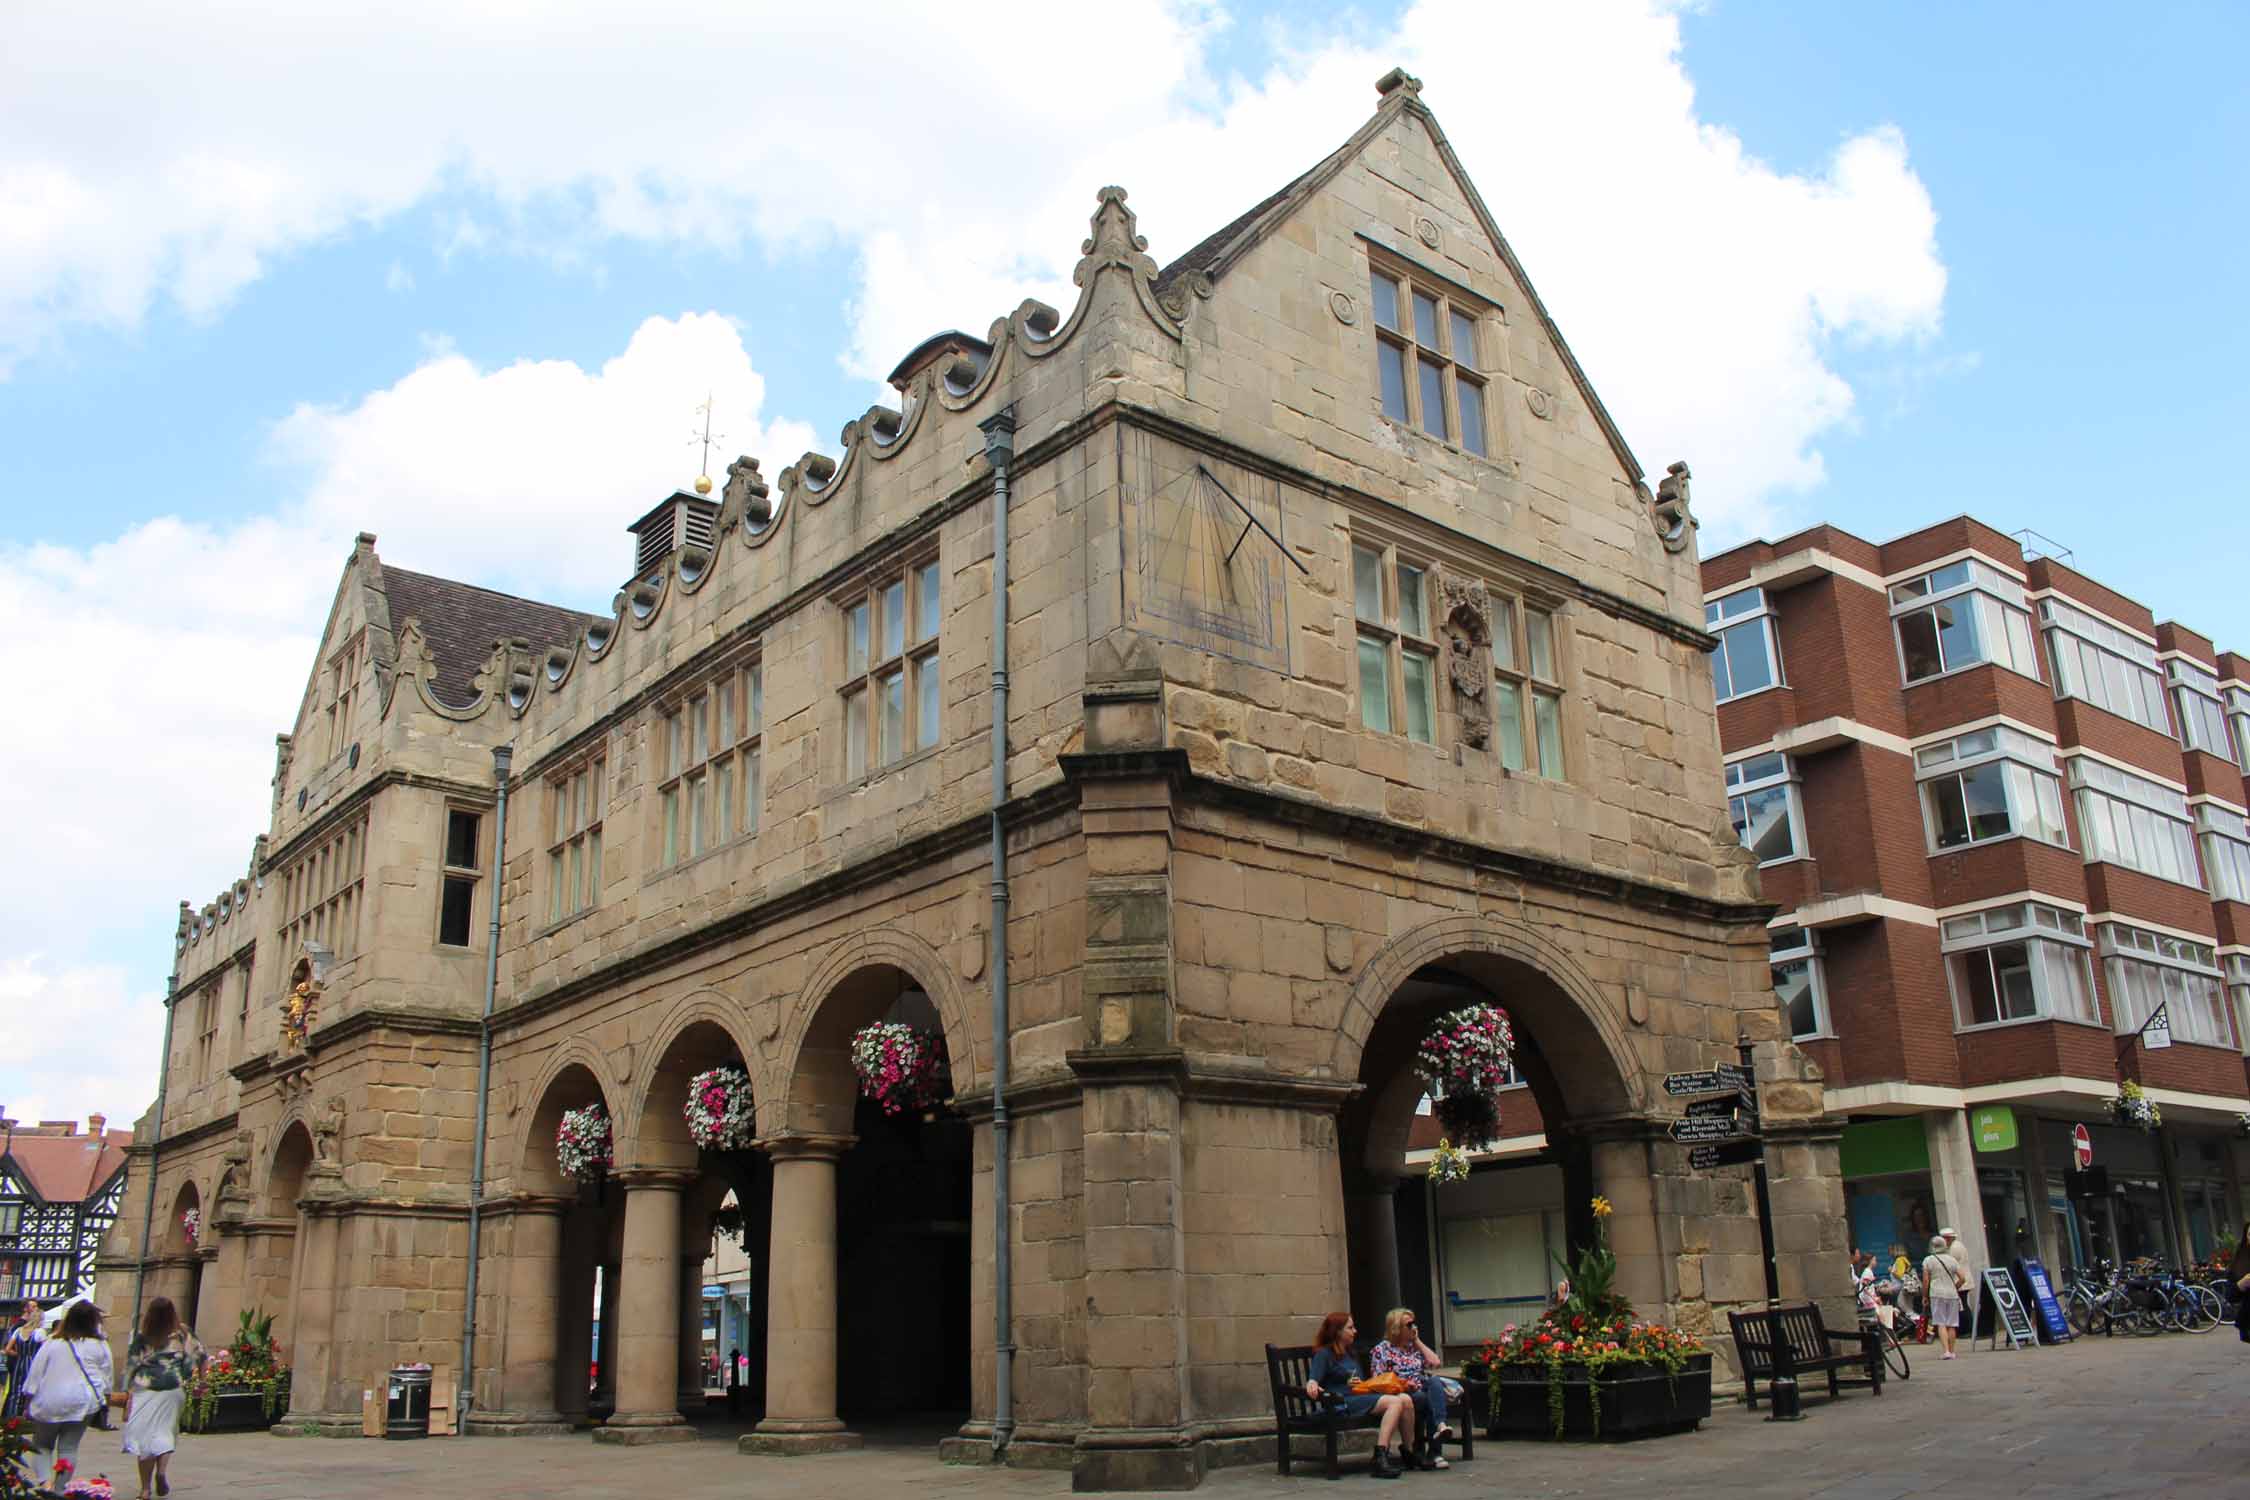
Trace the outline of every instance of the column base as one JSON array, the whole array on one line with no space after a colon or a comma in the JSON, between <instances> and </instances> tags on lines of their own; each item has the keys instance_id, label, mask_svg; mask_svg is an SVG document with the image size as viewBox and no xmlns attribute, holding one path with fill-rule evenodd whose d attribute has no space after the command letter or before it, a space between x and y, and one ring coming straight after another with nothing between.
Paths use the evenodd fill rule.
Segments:
<instances>
[{"instance_id":1,"label":"column base","mask_svg":"<svg viewBox=\"0 0 2250 1500\"><path fill-rule=\"evenodd\" d=\"M756 1430L737 1438L738 1453L756 1456L797 1456L859 1450L864 1443L860 1434L846 1430L840 1422L833 1419L798 1422L782 1419L778 1421L761 1422Z\"/></svg>"},{"instance_id":2,"label":"column base","mask_svg":"<svg viewBox=\"0 0 2250 1500\"><path fill-rule=\"evenodd\" d=\"M473 1414L465 1424L466 1434L474 1436L532 1436L567 1435L576 1429L572 1419L557 1411L519 1413L495 1411Z\"/></svg>"},{"instance_id":3,"label":"column base","mask_svg":"<svg viewBox=\"0 0 2250 1500\"><path fill-rule=\"evenodd\" d=\"M701 1440L698 1430L682 1421L676 1413L617 1417L591 1431L592 1440L605 1445L632 1446L695 1442Z\"/></svg>"},{"instance_id":4,"label":"column base","mask_svg":"<svg viewBox=\"0 0 2250 1500\"><path fill-rule=\"evenodd\" d=\"M1071 1468L1073 1492L1180 1490L1198 1489L1205 1472L1204 1453L1185 1431L1169 1429L1084 1432L1076 1440Z\"/></svg>"}]
</instances>

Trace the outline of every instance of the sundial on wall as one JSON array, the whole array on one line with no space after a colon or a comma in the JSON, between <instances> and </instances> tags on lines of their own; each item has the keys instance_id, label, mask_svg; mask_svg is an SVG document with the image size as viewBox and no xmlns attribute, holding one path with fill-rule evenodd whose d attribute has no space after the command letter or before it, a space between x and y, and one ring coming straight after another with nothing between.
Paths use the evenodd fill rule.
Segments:
<instances>
[{"instance_id":1,"label":"sundial on wall","mask_svg":"<svg viewBox=\"0 0 2250 1500\"><path fill-rule=\"evenodd\" d=\"M1133 587L1128 596L1128 621L1145 633L1278 670L1288 670L1286 586L1288 568L1304 566L1288 553L1282 539L1283 512L1275 480L1217 463L1145 435L1136 435L1127 474L1128 507L1133 529L1128 542Z\"/></svg>"}]
</instances>

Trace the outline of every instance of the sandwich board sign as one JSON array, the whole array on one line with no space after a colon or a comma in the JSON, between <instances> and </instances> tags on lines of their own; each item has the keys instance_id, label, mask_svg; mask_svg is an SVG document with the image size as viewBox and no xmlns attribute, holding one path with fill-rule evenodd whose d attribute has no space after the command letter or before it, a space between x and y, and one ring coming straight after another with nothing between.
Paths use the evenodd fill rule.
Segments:
<instances>
[{"instance_id":1,"label":"sandwich board sign","mask_svg":"<svg viewBox=\"0 0 2250 1500\"><path fill-rule=\"evenodd\" d=\"M1995 1350L2004 1331L2011 1348L2038 1347L2039 1338L2028 1312L2019 1297L2012 1278L2005 1268L1987 1266L1981 1274L1987 1297L1998 1314L1992 1336Z\"/></svg>"}]
</instances>

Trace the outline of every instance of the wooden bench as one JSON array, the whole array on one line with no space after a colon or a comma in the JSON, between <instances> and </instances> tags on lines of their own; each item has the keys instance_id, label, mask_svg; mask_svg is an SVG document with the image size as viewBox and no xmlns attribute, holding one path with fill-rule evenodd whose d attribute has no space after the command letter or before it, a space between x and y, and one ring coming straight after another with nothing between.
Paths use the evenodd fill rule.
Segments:
<instances>
[{"instance_id":1,"label":"wooden bench","mask_svg":"<svg viewBox=\"0 0 2250 1500\"><path fill-rule=\"evenodd\" d=\"M1826 1328L1816 1307L1806 1304L1728 1313L1731 1331L1741 1357L1747 1403L1753 1411L1758 1405L1758 1383L1764 1380L1771 1395L1776 1349L1772 1330L1776 1319L1789 1347L1801 1390L1806 1376L1826 1373L1830 1398L1839 1396L1844 1386L1868 1386L1880 1397L1885 1373L1879 1331L1862 1325L1849 1331ZM1856 1368L1866 1371L1863 1377L1845 1378L1844 1372Z\"/></svg>"},{"instance_id":2,"label":"wooden bench","mask_svg":"<svg viewBox=\"0 0 2250 1500\"><path fill-rule=\"evenodd\" d=\"M1379 1428L1381 1418L1373 1412L1359 1417L1346 1416L1337 1395L1326 1393L1317 1402L1305 1392L1315 1351L1315 1346L1277 1346L1265 1345L1267 1369L1276 1407L1278 1472L1285 1476L1291 1474L1291 1442L1293 1435L1314 1435L1324 1438L1327 1478L1340 1479L1339 1436L1346 1430ZM1463 1382L1467 1394L1456 1410L1450 1402L1447 1419L1452 1431L1445 1440L1458 1445L1463 1461L1474 1459L1474 1418L1479 1405L1475 1383Z\"/></svg>"}]
</instances>

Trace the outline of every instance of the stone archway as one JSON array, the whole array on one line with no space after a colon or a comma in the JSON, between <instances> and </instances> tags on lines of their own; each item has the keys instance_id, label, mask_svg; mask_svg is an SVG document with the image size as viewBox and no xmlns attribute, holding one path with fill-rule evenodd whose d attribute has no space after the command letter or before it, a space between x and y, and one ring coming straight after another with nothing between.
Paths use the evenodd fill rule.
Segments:
<instances>
[{"instance_id":1,"label":"stone archway","mask_svg":"<svg viewBox=\"0 0 2250 1500\"><path fill-rule=\"evenodd\" d=\"M976 1077L976 1046L958 995L936 953L902 933L857 935L830 952L776 1053L775 1095L762 1110L773 1171L766 1414L750 1443L768 1452L802 1452L858 1445L844 1417L881 1419L911 1412L966 1419L970 1400L972 1289L970 1238L975 1173L970 1126L946 1109L888 1114L862 1096L850 1053L854 1036L873 1021L897 1021L943 1037L947 1075L956 1093ZM848 1411L838 1406L839 1349L850 1348L855 1372Z\"/></svg>"},{"instance_id":2,"label":"stone archway","mask_svg":"<svg viewBox=\"0 0 2250 1500\"><path fill-rule=\"evenodd\" d=\"M1358 978L1336 1046L1337 1070L1361 1085L1338 1119L1351 1308L1363 1328L1379 1328L1382 1312L1397 1304L1418 1309L1431 1343L1472 1343L1537 1311L1556 1273L1550 1261L1592 1238L1591 1198L1603 1192L1618 1209L1610 1227L1614 1245L1651 1249L1620 1265L1620 1290L1651 1309L1667 1301L1670 1281L1653 1254L1657 1228L1646 1157L1612 1149L1606 1138L1642 1132L1648 1090L1640 1057L1627 1040L1623 1000L1606 997L1567 952L1529 928L1498 917L1456 917L1404 934L1380 951ZM1498 1004L1512 1017L1521 1094L1503 1096L1503 1130L1519 1144L1505 1175L1485 1169L1437 1200L1405 1162L1424 1091L1412 1068L1415 1050L1438 1017L1467 1004ZM1449 1278L1454 1274L1504 1281L1457 1294ZM1474 1201L1481 1217L1448 1220L1441 1210Z\"/></svg>"}]
</instances>

